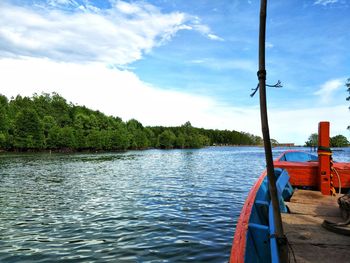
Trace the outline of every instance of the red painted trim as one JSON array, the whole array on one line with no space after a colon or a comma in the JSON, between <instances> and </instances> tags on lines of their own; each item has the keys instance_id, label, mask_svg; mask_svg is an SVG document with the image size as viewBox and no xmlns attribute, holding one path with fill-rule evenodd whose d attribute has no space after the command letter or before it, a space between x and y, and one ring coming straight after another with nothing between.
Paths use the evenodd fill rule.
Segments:
<instances>
[{"instance_id":1,"label":"red painted trim","mask_svg":"<svg viewBox=\"0 0 350 263\"><path fill-rule=\"evenodd\" d=\"M258 191L266 175L266 171L264 171L255 183L250 191L242 209L236 228L230 256L230 263L244 263L246 244L246 240L249 220L253 205Z\"/></svg>"},{"instance_id":2,"label":"red painted trim","mask_svg":"<svg viewBox=\"0 0 350 263\"><path fill-rule=\"evenodd\" d=\"M334 162L333 167L338 173L340 177L342 190L343 189L346 188L350 188L350 163L335 163ZM336 174L334 174L333 179L334 185L335 187L339 187L338 179Z\"/></svg>"}]
</instances>

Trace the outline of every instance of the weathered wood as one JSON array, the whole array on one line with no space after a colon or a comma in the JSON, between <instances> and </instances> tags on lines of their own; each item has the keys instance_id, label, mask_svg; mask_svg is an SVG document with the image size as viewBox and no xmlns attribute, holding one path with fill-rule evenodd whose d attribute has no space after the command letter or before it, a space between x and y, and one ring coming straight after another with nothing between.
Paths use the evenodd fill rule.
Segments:
<instances>
[{"instance_id":1,"label":"weathered wood","mask_svg":"<svg viewBox=\"0 0 350 263\"><path fill-rule=\"evenodd\" d=\"M334 233L324 229L321 225L325 219L335 222L339 222L343 221L337 202L337 197L325 196L316 191L296 190L290 202L286 203L290 210L291 214L282 214L283 228L296 257L297 262L348 262L350 258L350 237ZM293 257L291 253L289 257Z\"/></svg>"},{"instance_id":2,"label":"weathered wood","mask_svg":"<svg viewBox=\"0 0 350 263\"><path fill-rule=\"evenodd\" d=\"M328 196L322 195L322 193L318 191L302 190L297 189L294 193L290 201L290 202L306 204L312 204L325 205L338 206L337 204L337 200L340 195L332 196Z\"/></svg>"},{"instance_id":3,"label":"weathered wood","mask_svg":"<svg viewBox=\"0 0 350 263\"><path fill-rule=\"evenodd\" d=\"M287 236L290 244L306 244L319 245L321 244L325 246L332 245L345 245L350 246L350 239L348 236L340 235L329 231L323 228L321 225L323 221L327 217L320 217L307 215L293 214L283 214L282 216L284 225L285 233ZM332 218L327 219L338 222L342 220L340 217L336 218L332 217ZM349 257L350 255L350 247L349 248Z\"/></svg>"},{"instance_id":4,"label":"weathered wood","mask_svg":"<svg viewBox=\"0 0 350 263\"><path fill-rule=\"evenodd\" d=\"M326 246L331 251L326 253L324 251L324 246L320 244L319 245L299 244L293 244L292 247L295 252L296 262L299 263L309 263L313 262L322 263L326 263L349 262L349 245L344 245ZM291 259L290 262L294 262L292 253L290 251L290 255Z\"/></svg>"},{"instance_id":5,"label":"weathered wood","mask_svg":"<svg viewBox=\"0 0 350 263\"><path fill-rule=\"evenodd\" d=\"M337 207L333 205L327 205L321 206L317 204L307 203L302 203L288 202L287 205L289 209L292 214L301 214L315 216L340 217L338 216L342 215L340 213L340 209Z\"/></svg>"}]
</instances>

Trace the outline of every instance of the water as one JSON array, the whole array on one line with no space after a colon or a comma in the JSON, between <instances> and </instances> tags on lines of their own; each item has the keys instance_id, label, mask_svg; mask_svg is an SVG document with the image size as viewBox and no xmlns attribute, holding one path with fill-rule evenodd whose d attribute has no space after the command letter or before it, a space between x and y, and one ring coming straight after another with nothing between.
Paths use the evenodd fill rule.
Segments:
<instances>
[{"instance_id":1,"label":"water","mask_svg":"<svg viewBox=\"0 0 350 263\"><path fill-rule=\"evenodd\" d=\"M195 150L161 150L131 151L123 153L88 154L0 154L0 262L189 262L227 262L235 228L240 211L251 186L264 169L264 154L262 148L252 147L218 147ZM334 152L335 159L350 162L349 149ZM274 156L279 155L284 149L274 149Z\"/></svg>"}]
</instances>

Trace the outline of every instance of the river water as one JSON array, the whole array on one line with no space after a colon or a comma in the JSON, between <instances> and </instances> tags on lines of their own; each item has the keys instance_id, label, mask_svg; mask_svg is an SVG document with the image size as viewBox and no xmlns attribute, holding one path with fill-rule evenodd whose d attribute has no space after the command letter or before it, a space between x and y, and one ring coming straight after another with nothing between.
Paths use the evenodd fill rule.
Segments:
<instances>
[{"instance_id":1,"label":"river water","mask_svg":"<svg viewBox=\"0 0 350 263\"><path fill-rule=\"evenodd\" d=\"M264 153L262 148L254 147L211 147L197 150L160 150L130 151L123 153L75 154L0 154L0 262L188 262L227 262L234 232L240 211L251 186L264 169ZM350 162L350 150L334 151L334 158L340 161ZM275 157L286 149L274 148Z\"/></svg>"}]
</instances>

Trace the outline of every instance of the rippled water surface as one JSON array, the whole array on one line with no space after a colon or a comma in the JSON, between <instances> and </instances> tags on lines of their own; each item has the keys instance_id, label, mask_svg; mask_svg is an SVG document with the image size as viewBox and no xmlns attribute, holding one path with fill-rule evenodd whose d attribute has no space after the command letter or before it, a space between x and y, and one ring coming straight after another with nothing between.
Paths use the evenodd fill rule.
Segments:
<instances>
[{"instance_id":1,"label":"rippled water surface","mask_svg":"<svg viewBox=\"0 0 350 263\"><path fill-rule=\"evenodd\" d=\"M50 262L54 261L81 262L227 262L229 255L235 226L243 203L251 186L261 173L264 167L264 154L262 148L246 147L218 147L195 150L161 150L131 151L123 153L88 154L0 154L0 262ZM350 162L349 149L334 152L335 159ZM275 156L284 150L276 149Z\"/></svg>"}]
</instances>

